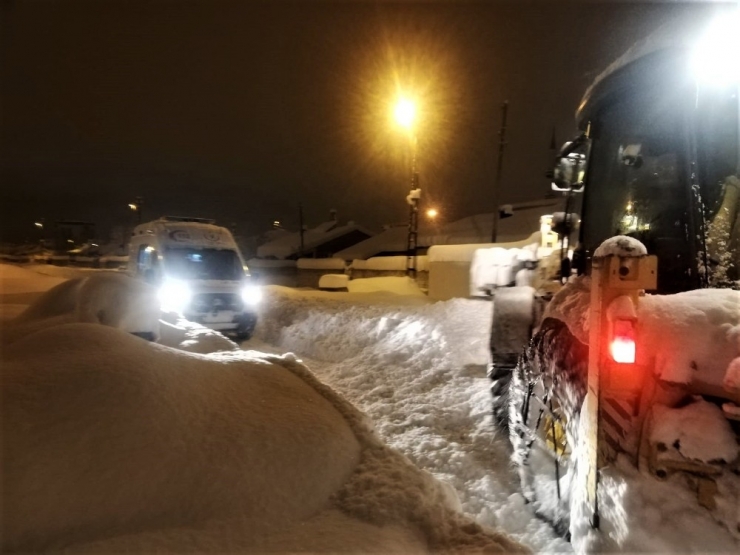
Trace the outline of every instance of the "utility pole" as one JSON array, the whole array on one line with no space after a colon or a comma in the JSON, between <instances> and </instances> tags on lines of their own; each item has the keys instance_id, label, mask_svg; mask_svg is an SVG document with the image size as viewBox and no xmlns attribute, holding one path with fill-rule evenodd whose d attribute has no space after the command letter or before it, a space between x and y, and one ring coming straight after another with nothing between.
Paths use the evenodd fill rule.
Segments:
<instances>
[{"instance_id":1,"label":"utility pole","mask_svg":"<svg viewBox=\"0 0 740 555\"><path fill-rule=\"evenodd\" d=\"M508 100L503 102L501 109L502 119L499 134L499 138L498 157L496 175L494 185L494 189L493 200L494 204L492 234L492 242L496 244L498 232L499 211L501 183L503 156L506 143L507 116L508 110Z\"/></svg>"},{"instance_id":2,"label":"utility pole","mask_svg":"<svg viewBox=\"0 0 740 555\"><path fill-rule=\"evenodd\" d=\"M407 266L406 271L407 275L415 280L417 276L417 257L418 235L418 208L421 192L419 184L419 175L417 167L417 137L413 133L410 138L411 144L411 164L412 168L411 177L411 189L406 199L409 206L409 219L407 241Z\"/></svg>"}]
</instances>

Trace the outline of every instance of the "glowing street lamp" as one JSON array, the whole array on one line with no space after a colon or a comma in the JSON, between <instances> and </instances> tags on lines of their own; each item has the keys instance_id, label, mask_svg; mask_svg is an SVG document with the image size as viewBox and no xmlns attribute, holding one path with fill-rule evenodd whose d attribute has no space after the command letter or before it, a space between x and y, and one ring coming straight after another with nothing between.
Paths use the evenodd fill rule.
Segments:
<instances>
[{"instance_id":1,"label":"glowing street lamp","mask_svg":"<svg viewBox=\"0 0 740 555\"><path fill-rule=\"evenodd\" d=\"M428 219L433 220L437 217L439 213L438 213L437 209L433 208L431 208L426 211L426 215Z\"/></svg>"},{"instance_id":2,"label":"glowing street lamp","mask_svg":"<svg viewBox=\"0 0 740 555\"><path fill-rule=\"evenodd\" d=\"M412 101L406 98L403 98L398 101L394 111L394 115L397 123L408 131L411 131L416 117L416 106Z\"/></svg>"},{"instance_id":3,"label":"glowing street lamp","mask_svg":"<svg viewBox=\"0 0 740 555\"><path fill-rule=\"evenodd\" d=\"M419 178L416 164L417 152L417 139L415 131L416 116L417 112L416 105L413 101L407 98L401 98L397 103L394 109L394 117L399 126L406 130L409 135L411 154L411 189L406 198L410 208L407 242L407 276L416 278L416 258L418 231L418 207L421 191L419 187Z\"/></svg>"}]
</instances>

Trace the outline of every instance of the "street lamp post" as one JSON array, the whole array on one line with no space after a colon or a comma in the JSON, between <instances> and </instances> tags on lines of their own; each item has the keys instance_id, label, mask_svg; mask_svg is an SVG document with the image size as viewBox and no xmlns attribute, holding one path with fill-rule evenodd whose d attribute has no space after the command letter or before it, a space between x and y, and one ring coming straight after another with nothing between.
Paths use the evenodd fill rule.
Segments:
<instances>
[{"instance_id":1,"label":"street lamp post","mask_svg":"<svg viewBox=\"0 0 740 555\"><path fill-rule=\"evenodd\" d=\"M418 207L421 194L421 190L419 186L419 176L417 168L417 139L414 127L416 116L416 105L408 99L401 99L396 106L394 114L397 122L408 132L411 155L411 189L406 198L409 208L409 218L407 240L407 258L406 273L408 277L416 278L417 268L418 211Z\"/></svg>"}]
</instances>

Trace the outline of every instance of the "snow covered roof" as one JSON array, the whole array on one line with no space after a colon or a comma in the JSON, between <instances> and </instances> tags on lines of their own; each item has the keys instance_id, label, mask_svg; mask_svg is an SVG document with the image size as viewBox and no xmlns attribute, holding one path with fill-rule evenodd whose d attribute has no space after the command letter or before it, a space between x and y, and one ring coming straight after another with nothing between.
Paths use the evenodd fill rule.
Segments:
<instances>
[{"instance_id":1,"label":"snow covered roof","mask_svg":"<svg viewBox=\"0 0 740 555\"><path fill-rule=\"evenodd\" d=\"M156 220L138 225L134 229L133 236L148 235L157 235L161 244L175 247L202 246L217 248L226 248L237 249L236 244L231 233L227 228L215 225L212 220L208 220L196 218L184 218L162 217Z\"/></svg>"},{"instance_id":2,"label":"snow covered roof","mask_svg":"<svg viewBox=\"0 0 740 555\"><path fill-rule=\"evenodd\" d=\"M435 245L475 244L490 243L493 223L493 213L470 216L442 226L436 230L428 226L420 226L417 243L421 247L430 247ZM510 206L513 215L499 220L497 243L506 243L524 240L540 228L540 216L563 210L564 197L558 197L518 203ZM404 252L407 246L408 230L406 226L390 227L383 232L353 246L336 253L334 256L345 260L366 259L381 253Z\"/></svg>"},{"instance_id":3,"label":"snow covered roof","mask_svg":"<svg viewBox=\"0 0 740 555\"><path fill-rule=\"evenodd\" d=\"M353 232L358 231L369 237L373 236L372 232L352 222L340 226L337 221L331 220L303 232L303 251L310 251L328 242ZM286 259L301 252L301 235L298 231L286 234L257 248L257 257L262 258Z\"/></svg>"}]
</instances>

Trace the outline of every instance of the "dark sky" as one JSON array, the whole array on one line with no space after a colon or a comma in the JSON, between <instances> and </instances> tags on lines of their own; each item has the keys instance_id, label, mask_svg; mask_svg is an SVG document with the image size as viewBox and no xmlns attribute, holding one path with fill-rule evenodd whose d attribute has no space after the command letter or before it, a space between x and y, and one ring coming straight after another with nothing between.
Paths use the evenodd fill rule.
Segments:
<instances>
[{"instance_id":1,"label":"dark sky","mask_svg":"<svg viewBox=\"0 0 740 555\"><path fill-rule=\"evenodd\" d=\"M509 99L509 139L504 161L502 203L541 197L549 188L543 176L550 162L549 144L554 125L559 143L574 133L573 113L583 91L597 73L630 44L681 12L707 10L706 6L679 4L544 2L343 2L101 1L4 1L2 17L2 86L0 232L4 240L23 239L32 235L34 220L80 219L94 221L103 235L111 225L133 221L126 205L138 194L145 198L145 218L168 214L213 217L246 233L265 231L276 218L289 227L297 227L297 204L302 202L308 224L326 220L330 209L337 209L341 220L354 220L371 228L405 220L408 179L406 138L388 122L389 104L398 86L412 91L420 98L422 114L418 129L419 167L424 203L437 205L447 221L491 210L501 102Z\"/></svg>"}]
</instances>

